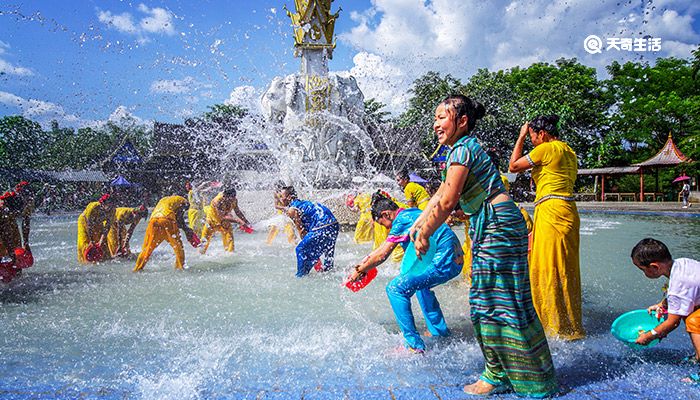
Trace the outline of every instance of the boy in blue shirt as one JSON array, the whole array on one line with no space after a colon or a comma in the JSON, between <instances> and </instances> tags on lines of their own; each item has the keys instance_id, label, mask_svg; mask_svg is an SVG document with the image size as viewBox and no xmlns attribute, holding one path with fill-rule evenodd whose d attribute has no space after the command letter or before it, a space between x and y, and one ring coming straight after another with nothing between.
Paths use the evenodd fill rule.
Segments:
<instances>
[{"instance_id":1,"label":"boy in blue shirt","mask_svg":"<svg viewBox=\"0 0 700 400\"><path fill-rule=\"evenodd\" d=\"M323 271L327 271L333 268L335 245L339 230L339 224L331 211L324 205L304 200L299 200L293 187L288 186L283 188L276 194L279 205L275 207L281 210L292 219L302 239L296 247L297 265L296 277L302 277L310 272L316 262L323 256Z\"/></svg>"},{"instance_id":2,"label":"boy in blue shirt","mask_svg":"<svg viewBox=\"0 0 700 400\"><path fill-rule=\"evenodd\" d=\"M444 283L459 275L463 262L463 254L459 240L447 225L443 223L430 238L436 241L436 251L431 263L425 270L419 271L410 270L403 272L389 283L386 288L389 300L400 328L403 334L408 348L415 353L424 353L425 345L416 328L411 308L411 297L416 294L425 318L428 330L432 336L448 336L449 332L437 298L431 288ZM372 216L374 221L390 229L388 237L382 245L373 251L359 264L355 266L355 270L349 278L352 282L361 279L365 273L383 263L399 243L405 250L409 243L409 230L422 211L416 208L401 209L391 200L379 194L374 195L372 205Z\"/></svg>"}]
</instances>

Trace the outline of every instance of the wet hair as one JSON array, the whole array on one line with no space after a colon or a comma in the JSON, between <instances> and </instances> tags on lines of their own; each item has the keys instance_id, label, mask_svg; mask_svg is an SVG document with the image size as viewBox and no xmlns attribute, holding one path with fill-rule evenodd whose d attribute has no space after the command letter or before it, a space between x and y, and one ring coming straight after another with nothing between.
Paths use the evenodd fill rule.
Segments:
<instances>
[{"instance_id":1,"label":"wet hair","mask_svg":"<svg viewBox=\"0 0 700 400\"><path fill-rule=\"evenodd\" d=\"M667 262L673 260L671 255L666 245L660 241L652 238L645 238L636 244L632 250L631 257L637 265L648 266L653 262Z\"/></svg>"},{"instance_id":2,"label":"wet hair","mask_svg":"<svg viewBox=\"0 0 700 400\"><path fill-rule=\"evenodd\" d=\"M533 129L536 132L545 131L551 136L558 138L559 136L558 128L559 116L555 115L541 115L536 117L528 123L529 127Z\"/></svg>"},{"instance_id":3,"label":"wet hair","mask_svg":"<svg viewBox=\"0 0 700 400\"><path fill-rule=\"evenodd\" d=\"M463 116L467 116L468 122L467 133L469 133L475 128L476 121L484 117L486 110L482 104L473 100L466 96L459 94L451 95L444 99L440 104L444 105L445 109L449 112L453 114L455 122L457 121Z\"/></svg>"},{"instance_id":4,"label":"wet hair","mask_svg":"<svg viewBox=\"0 0 700 400\"><path fill-rule=\"evenodd\" d=\"M284 191L288 193L292 199L297 199L297 195L295 190L293 186L285 186L280 189L280 192Z\"/></svg>"},{"instance_id":5,"label":"wet hair","mask_svg":"<svg viewBox=\"0 0 700 400\"><path fill-rule=\"evenodd\" d=\"M228 188L223 191L223 196L226 197L236 197L237 193L236 189L234 188Z\"/></svg>"},{"instance_id":6,"label":"wet hair","mask_svg":"<svg viewBox=\"0 0 700 400\"><path fill-rule=\"evenodd\" d=\"M288 186L281 180L279 180L275 182L274 186L274 190L276 191L280 191L286 187Z\"/></svg>"},{"instance_id":7,"label":"wet hair","mask_svg":"<svg viewBox=\"0 0 700 400\"><path fill-rule=\"evenodd\" d=\"M402 169L397 172L396 173L396 177L401 179L404 180L410 180L410 178L409 173L407 169Z\"/></svg>"},{"instance_id":8,"label":"wet hair","mask_svg":"<svg viewBox=\"0 0 700 400\"><path fill-rule=\"evenodd\" d=\"M372 217L375 221L381 218L381 213L388 210L391 211L398 210L399 208L395 202L388 198L382 195L374 194L372 203L371 212Z\"/></svg>"}]
</instances>

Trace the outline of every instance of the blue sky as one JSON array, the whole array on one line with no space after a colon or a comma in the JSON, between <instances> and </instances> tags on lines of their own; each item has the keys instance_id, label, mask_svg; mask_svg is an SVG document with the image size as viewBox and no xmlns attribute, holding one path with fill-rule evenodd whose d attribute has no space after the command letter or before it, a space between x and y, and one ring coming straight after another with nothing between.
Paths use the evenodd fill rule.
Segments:
<instances>
[{"instance_id":1,"label":"blue sky","mask_svg":"<svg viewBox=\"0 0 700 400\"><path fill-rule=\"evenodd\" d=\"M145 121L181 122L185 118L203 113L212 104L231 102L252 108L273 77L297 72L299 61L293 55L290 23L282 7L294 8L294 0L106 1L25 1L11 0L0 3L0 116L20 114L46 125L52 118L67 126L89 126L126 115ZM667 56L688 57L700 41L700 2L689 0L617 1L613 0L523 1L423 0L335 0L331 10L343 7L336 27L337 47L329 69L354 74L367 99L371 96L387 104L391 111L400 112L405 106L411 82L430 69L466 80L479 68L502 69L572 56L604 73L604 66L613 60L651 60ZM591 55L583 50L583 39L595 33L605 42L608 38L661 38L662 51L605 51Z\"/></svg>"}]
</instances>

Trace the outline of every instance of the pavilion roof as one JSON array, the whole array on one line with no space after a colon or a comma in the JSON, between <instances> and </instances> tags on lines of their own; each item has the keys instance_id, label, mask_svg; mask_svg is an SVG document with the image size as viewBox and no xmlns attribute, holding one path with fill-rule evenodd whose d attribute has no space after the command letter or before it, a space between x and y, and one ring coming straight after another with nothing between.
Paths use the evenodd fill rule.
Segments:
<instances>
[{"instance_id":1,"label":"pavilion roof","mask_svg":"<svg viewBox=\"0 0 700 400\"><path fill-rule=\"evenodd\" d=\"M639 163L634 164L632 165L642 167L651 166L669 166L692 161L687 157L678 149L673 141L670 131L666 142L662 149L654 156L647 160Z\"/></svg>"},{"instance_id":2,"label":"pavilion roof","mask_svg":"<svg viewBox=\"0 0 700 400\"><path fill-rule=\"evenodd\" d=\"M588 169L579 169L577 173L579 175L614 175L631 174L635 174L639 172L640 168L639 166L629 166L625 167L608 167Z\"/></svg>"}]
</instances>

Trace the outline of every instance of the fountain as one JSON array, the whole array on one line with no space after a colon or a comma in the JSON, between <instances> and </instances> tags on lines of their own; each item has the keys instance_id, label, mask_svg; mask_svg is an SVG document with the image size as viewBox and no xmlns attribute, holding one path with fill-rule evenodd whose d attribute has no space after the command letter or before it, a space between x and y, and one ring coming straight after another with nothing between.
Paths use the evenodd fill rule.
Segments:
<instances>
[{"instance_id":1,"label":"fountain","mask_svg":"<svg viewBox=\"0 0 700 400\"><path fill-rule=\"evenodd\" d=\"M294 247L282 240L268 247L263 229L250 235L237 234L235 254L225 252L217 238L204 257L188 246L185 252L190 269L173 272L174 255L167 246L158 247L144 272L132 274L133 261L116 260L88 267L77 264L75 238L77 214L37 215L32 220L32 247L36 264L8 285L0 285L0 325L5 339L0 343L0 399L69 398L112 399L136 398L158 399L463 399L462 386L478 377L484 364L469 321L466 281L457 279L436 289L453 336L445 339L427 338L428 352L422 357L397 352L403 341L386 298L385 284L398 274L398 266L387 263L380 268L378 278L357 294L341 286L349 267L371 250L371 244L355 245L349 232L340 232L336 252L336 270L295 280ZM581 263L586 339L575 342L549 341L565 399L634 397L639 398L696 399L697 387L675 383L688 370L675 362L689 352L688 339L680 328L650 351L635 353L609 335L610 323L623 312L659 301L661 283L645 279L629 260L629 249L641 238L651 234L665 240L674 256L695 256L691 250L700 248L700 221L653 215L587 215L581 216ZM337 15L330 15L330 1L297 1L292 19L303 70L298 74L274 79L262 100L267 126L244 122L242 129L261 137L279 163L279 172L291 181L317 188L343 187L353 175L371 171L366 159L372 148L363 123L363 96L352 77L328 73L325 63L332 53L332 27ZM272 214L270 195L247 191L240 206L250 218L253 212ZM139 225L132 240L132 249L137 251L144 237L145 224Z\"/></svg>"},{"instance_id":2,"label":"fountain","mask_svg":"<svg viewBox=\"0 0 700 400\"><path fill-rule=\"evenodd\" d=\"M275 77L262 97L261 102L263 113L273 133L267 135L267 145L276 154L284 176L314 187L346 187L354 175L370 170L369 155L375 150L364 123L364 97L353 76L328 73L328 62L332 57L334 46L334 26L339 13L330 14L330 0L312 0L308 1L295 1L296 13L286 10L294 26L295 56L302 58L300 72L284 77Z\"/></svg>"}]
</instances>

